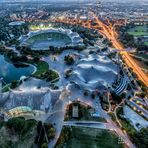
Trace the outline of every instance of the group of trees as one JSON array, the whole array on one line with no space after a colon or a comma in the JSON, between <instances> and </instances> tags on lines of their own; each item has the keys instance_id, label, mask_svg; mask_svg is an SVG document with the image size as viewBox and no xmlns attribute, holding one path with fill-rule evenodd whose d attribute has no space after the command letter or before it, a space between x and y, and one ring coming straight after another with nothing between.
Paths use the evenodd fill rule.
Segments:
<instances>
[{"instance_id":1,"label":"group of trees","mask_svg":"<svg viewBox=\"0 0 148 148\"><path fill-rule=\"evenodd\" d=\"M109 103L107 98L108 97L104 95L100 95L99 99L100 97L100 102L102 109L106 110L107 112L109 108Z\"/></svg>"},{"instance_id":2,"label":"group of trees","mask_svg":"<svg viewBox=\"0 0 148 148\"><path fill-rule=\"evenodd\" d=\"M33 146L37 145L39 147L44 148L48 148L48 142L55 137L55 129L52 124L48 123L42 123L40 120L37 124L37 121L33 119L25 120L25 118L23 117L15 117L8 120L8 121L3 123L2 126L5 126L7 128L8 132L9 133L14 135L20 138L18 140L17 142L16 140L14 144L14 141L8 141L10 142L5 144L8 146L9 145L13 145L20 141L24 140L24 137L26 137L26 135L35 137L34 142L32 140L32 146L35 145ZM35 133L36 135L36 136L34 135ZM35 131L36 129L36 133ZM23 145L23 142L22 143Z\"/></svg>"},{"instance_id":3,"label":"group of trees","mask_svg":"<svg viewBox=\"0 0 148 148\"><path fill-rule=\"evenodd\" d=\"M71 46L59 47L49 46L49 52L56 54L59 53L63 52L64 50L73 49L80 51L81 51L86 48L84 47L86 46L77 45L75 46Z\"/></svg>"},{"instance_id":4,"label":"group of trees","mask_svg":"<svg viewBox=\"0 0 148 148\"><path fill-rule=\"evenodd\" d=\"M23 117L17 117L9 119L6 123L6 127L12 131L10 132L12 132L21 136L22 136L28 132L30 130L36 125L36 121L32 119L33 120L25 120L25 118Z\"/></svg>"},{"instance_id":5,"label":"group of trees","mask_svg":"<svg viewBox=\"0 0 148 148\"><path fill-rule=\"evenodd\" d=\"M147 91L147 87L146 86L141 80L137 80L137 84L140 86L142 91L145 92Z\"/></svg>"},{"instance_id":6,"label":"group of trees","mask_svg":"<svg viewBox=\"0 0 148 148\"><path fill-rule=\"evenodd\" d=\"M59 47L49 46L49 50L41 50L43 49L39 50L33 50L28 46L18 46L15 48L19 51L20 51L21 54L26 55L38 56L40 57L42 55L57 54L59 54L65 50L72 49L79 50L77 51L81 51L86 48L84 47L86 46L81 46L77 45L75 46L71 46Z\"/></svg>"},{"instance_id":7,"label":"group of trees","mask_svg":"<svg viewBox=\"0 0 148 148\"><path fill-rule=\"evenodd\" d=\"M92 99L94 99L99 96L100 96L100 92L97 90L91 92L88 90L84 90L83 95L85 96L89 96L90 95Z\"/></svg>"},{"instance_id":8,"label":"group of trees","mask_svg":"<svg viewBox=\"0 0 148 148\"><path fill-rule=\"evenodd\" d=\"M10 39L11 38L9 34L9 25L8 27L9 21L8 16L4 17L0 17L0 23L1 21L0 25L0 29L1 27L0 32L0 43L2 41L6 41Z\"/></svg>"},{"instance_id":9,"label":"group of trees","mask_svg":"<svg viewBox=\"0 0 148 148\"><path fill-rule=\"evenodd\" d=\"M124 93L120 94L122 95L118 95L114 92L111 92L112 100L116 103L120 103L121 102L124 97L125 99L126 94Z\"/></svg>"},{"instance_id":10,"label":"group of trees","mask_svg":"<svg viewBox=\"0 0 148 148\"><path fill-rule=\"evenodd\" d=\"M27 56L23 55L22 56L18 56L17 53L14 52L14 51L7 49L4 47L2 48L0 48L0 53L5 55L7 61L8 60L10 62L14 63L14 66L19 67L27 67L28 65L22 63L25 62L28 60Z\"/></svg>"},{"instance_id":11,"label":"group of trees","mask_svg":"<svg viewBox=\"0 0 148 148\"><path fill-rule=\"evenodd\" d=\"M65 63L69 65L72 65L74 62L74 57L71 55L66 55L64 58Z\"/></svg>"},{"instance_id":12,"label":"group of trees","mask_svg":"<svg viewBox=\"0 0 148 148\"><path fill-rule=\"evenodd\" d=\"M12 118L7 121L1 121L0 119L0 130L1 130L0 141L1 146L0 147L4 148L7 147L26 147L26 143L28 143L28 147L33 147L34 143L32 140L33 138L34 140L35 133L35 129L37 125L37 121L36 121L33 119L26 120L24 117L15 117L13 118ZM3 126L3 129L1 129L2 128Z\"/></svg>"},{"instance_id":13,"label":"group of trees","mask_svg":"<svg viewBox=\"0 0 148 148\"><path fill-rule=\"evenodd\" d=\"M94 46L95 41L96 41L99 36L98 32L96 31L84 28L74 28L73 30L74 32L78 32L80 36L83 40L83 42L86 46L91 45L89 46Z\"/></svg>"},{"instance_id":14,"label":"group of trees","mask_svg":"<svg viewBox=\"0 0 148 148\"><path fill-rule=\"evenodd\" d=\"M138 148L147 148L148 144L148 128L143 128L145 129L141 129L140 132L136 132L131 135L131 139L132 138L134 143L135 143Z\"/></svg>"},{"instance_id":15,"label":"group of trees","mask_svg":"<svg viewBox=\"0 0 148 148\"><path fill-rule=\"evenodd\" d=\"M55 148L58 148L63 147L64 143L70 139L70 135L71 131L69 127L65 126L64 126L62 130L61 134L56 144Z\"/></svg>"},{"instance_id":16,"label":"group of trees","mask_svg":"<svg viewBox=\"0 0 148 148\"><path fill-rule=\"evenodd\" d=\"M44 148L48 148L48 142L55 137L55 129L52 124L48 123L42 123L40 120L37 125L37 135L36 135L34 143L39 147Z\"/></svg>"},{"instance_id":17,"label":"group of trees","mask_svg":"<svg viewBox=\"0 0 148 148\"><path fill-rule=\"evenodd\" d=\"M17 39L23 34L27 34L29 32L29 28L27 23L26 23L22 25L11 26L9 25L10 21L10 20L9 16L5 16L7 17L0 18L0 22L3 22L1 23L0 24L0 42L3 41L6 43L4 44L11 45L13 44L18 45L19 43Z\"/></svg>"},{"instance_id":18,"label":"group of trees","mask_svg":"<svg viewBox=\"0 0 148 148\"><path fill-rule=\"evenodd\" d=\"M15 80L14 79L11 83L10 88L13 89L17 87L18 87L19 83L20 85L19 81Z\"/></svg>"},{"instance_id":19,"label":"group of trees","mask_svg":"<svg viewBox=\"0 0 148 148\"><path fill-rule=\"evenodd\" d=\"M120 39L126 47L132 47L137 49L137 51L146 51L147 50L147 46L145 45L144 44L141 39L142 38L137 38L137 41L135 41L134 36L129 34L127 31L128 31L128 29L136 27L136 25L132 24L128 24L130 25L119 27L121 28L118 28L119 33L120 31Z\"/></svg>"}]
</instances>

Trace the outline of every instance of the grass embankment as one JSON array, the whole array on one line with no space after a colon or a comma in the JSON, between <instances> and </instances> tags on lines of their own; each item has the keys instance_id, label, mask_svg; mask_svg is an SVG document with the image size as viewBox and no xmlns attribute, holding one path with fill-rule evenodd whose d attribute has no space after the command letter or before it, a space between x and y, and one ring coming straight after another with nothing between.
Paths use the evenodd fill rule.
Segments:
<instances>
[{"instance_id":1,"label":"grass embankment","mask_svg":"<svg viewBox=\"0 0 148 148\"><path fill-rule=\"evenodd\" d=\"M30 64L32 64L36 66L36 71L33 75L32 73L32 76L39 79L46 79L47 81L51 81L59 77L58 73L56 71L49 69L49 67L48 63L47 63L44 61L39 61L34 63L33 61L29 61Z\"/></svg>"},{"instance_id":2,"label":"grass embankment","mask_svg":"<svg viewBox=\"0 0 148 148\"><path fill-rule=\"evenodd\" d=\"M32 75L35 77L40 77L41 75L42 74L48 71L49 69L48 63L47 63L43 61L38 61L40 62L36 62L35 65L37 69L35 73ZM33 64L33 63L32 62L32 64Z\"/></svg>"},{"instance_id":3,"label":"grass embankment","mask_svg":"<svg viewBox=\"0 0 148 148\"><path fill-rule=\"evenodd\" d=\"M61 148L62 145L68 148L121 148L125 147L123 145L118 143L118 138L115 134L110 132L111 131L99 129L86 128L78 127L64 127L63 129L60 137L55 148Z\"/></svg>"}]
</instances>

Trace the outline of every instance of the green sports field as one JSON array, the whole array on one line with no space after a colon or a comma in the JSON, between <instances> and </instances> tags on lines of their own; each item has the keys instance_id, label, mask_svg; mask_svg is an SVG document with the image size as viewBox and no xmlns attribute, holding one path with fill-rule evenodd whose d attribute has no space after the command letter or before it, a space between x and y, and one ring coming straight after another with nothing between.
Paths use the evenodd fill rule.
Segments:
<instances>
[{"instance_id":1,"label":"green sports field","mask_svg":"<svg viewBox=\"0 0 148 148\"><path fill-rule=\"evenodd\" d=\"M65 145L65 148L124 148L124 146L123 144L119 144L118 141L119 140L117 135L116 134L111 132L111 131L100 129L96 129L80 127L72 127L71 130L69 140L66 141L64 145ZM59 145L55 148L60 148L60 145Z\"/></svg>"}]
</instances>

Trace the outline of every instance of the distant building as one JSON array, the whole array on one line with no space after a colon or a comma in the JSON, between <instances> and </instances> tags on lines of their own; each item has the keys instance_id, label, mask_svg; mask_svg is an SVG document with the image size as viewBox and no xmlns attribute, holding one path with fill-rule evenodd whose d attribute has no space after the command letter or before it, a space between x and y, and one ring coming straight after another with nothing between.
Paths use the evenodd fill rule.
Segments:
<instances>
[{"instance_id":1,"label":"distant building","mask_svg":"<svg viewBox=\"0 0 148 148\"><path fill-rule=\"evenodd\" d=\"M78 118L79 116L79 112L78 114L79 109L78 111L78 105L73 105L72 110L72 117L74 118Z\"/></svg>"},{"instance_id":2,"label":"distant building","mask_svg":"<svg viewBox=\"0 0 148 148\"><path fill-rule=\"evenodd\" d=\"M87 20L89 18L86 16L80 16L80 18L78 19L83 20Z\"/></svg>"},{"instance_id":3,"label":"distant building","mask_svg":"<svg viewBox=\"0 0 148 148\"><path fill-rule=\"evenodd\" d=\"M17 21L13 22L11 22L10 21L9 26L20 26L25 24L25 22L23 21Z\"/></svg>"}]
</instances>

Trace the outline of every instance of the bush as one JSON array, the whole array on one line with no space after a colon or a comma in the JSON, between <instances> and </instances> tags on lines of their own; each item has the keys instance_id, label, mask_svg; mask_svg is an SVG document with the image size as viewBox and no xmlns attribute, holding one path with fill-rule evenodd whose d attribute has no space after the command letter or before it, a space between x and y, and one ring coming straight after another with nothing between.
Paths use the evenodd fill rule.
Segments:
<instances>
[{"instance_id":1,"label":"bush","mask_svg":"<svg viewBox=\"0 0 148 148\"><path fill-rule=\"evenodd\" d=\"M86 89L83 94L85 95L83 96L88 96L89 94L89 93Z\"/></svg>"},{"instance_id":2,"label":"bush","mask_svg":"<svg viewBox=\"0 0 148 148\"><path fill-rule=\"evenodd\" d=\"M12 89L17 87L18 85L18 81L15 81L15 80L11 82L11 87Z\"/></svg>"},{"instance_id":3,"label":"bush","mask_svg":"<svg viewBox=\"0 0 148 148\"><path fill-rule=\"evenodd\" d=\"M116 102L119 103L122 101L122 96L117 95L115 92L111 92L112 99ZM123 95L124 95L124 94L123 93Z\"/></svg>"},{"instance_id":4,"label":"bush","mask_svg":"<svg viewBox=\"0 0 148 148\"><path fill-rule=\"evenodd\" d=\"M141 98L145 98L146 97L146 93L140 92L142 93L137 94L137 96Z\"/></svg>"},{"instance_id":5,"label":"bush","mask_svg":"<svg viewBox=\"0 0 148 148\"><path fill-rule=\"evenodd\" d=\"M48 148L48 144L47 143L43 143L41 146L41 148Z\"/></svg>"},{"instance_id":6,"label":"bush","mask_svg":"<svg viewBox=\"0 0 148 148\"><path fill-rule=\"evenodd\" d=\"M24 120L26 119L23 117L17 117L9 119L6 123L6 127L10 129L10 130L15 132L16 133L20 135L20 134L24 134L28 132L36 123L36 121L32 119L28 120Z\"/></svg>"},{"instance_id":7,"label":"bush","mask_svg":"<svg viewBox=\"0 0 148 148\"><path fill-rule=\"evenodd\" d=\"M74 62L74 58L70 55L66 56L65 55L64 61L67 63L65 64L72 65Z\"/></svg>"},{"instance_id":8,"label":"bush","mask_svg":"<svg viewBox=\"0 0 148 148\"><path fill-rule=\"evenodd\" d=\"M132 137L133 141L136 145L138 148L147 148L148 144L148 128L144 128L146 129L143 129L139 132L134 133L134 135Z\"/></svg>"},{"instance_id":9,"label":"bush","mask_svg":"<svg viewBox=\"0 0 148 148\"><path fill-rule=\"evenodd\" d=\"M37 133L39 134L41 130L42 126L42 122L40 120L37 125Z\"/></svg>"}]
</instances>

